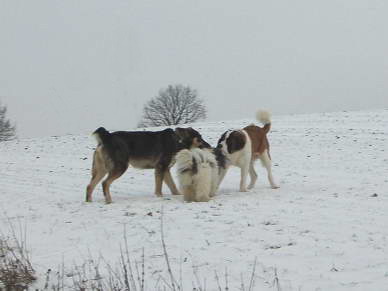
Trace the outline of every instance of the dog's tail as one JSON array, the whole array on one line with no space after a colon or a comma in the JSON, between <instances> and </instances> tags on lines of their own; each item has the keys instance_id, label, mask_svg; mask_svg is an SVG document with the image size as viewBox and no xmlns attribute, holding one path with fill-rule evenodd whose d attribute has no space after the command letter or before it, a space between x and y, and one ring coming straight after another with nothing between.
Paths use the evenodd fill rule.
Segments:
<instances>
[{"instance_id":1,"label":"dog's tail","mask_svg":"<svg viewBox=\"0 0 388 291\"><path fill-rule=\"evenodd\" d=\"M103 127L99 127L98 129L94 131L92 135L94 136L97 141L98 145L102 145L106 144L110 137L110 133Z\"/></svg>"},{"instance_id":2,"label":"dog's tail","mask_svg":"<svg viewBox=\"0 0 388 291\"><path fill-rule=\"evenodd\" d=\"M256 119L263 124L264 124L263 130L267 133L270 131L271 127L271 115L268 111L260 110L256 112Z\"/></svg>"}]
</instances>

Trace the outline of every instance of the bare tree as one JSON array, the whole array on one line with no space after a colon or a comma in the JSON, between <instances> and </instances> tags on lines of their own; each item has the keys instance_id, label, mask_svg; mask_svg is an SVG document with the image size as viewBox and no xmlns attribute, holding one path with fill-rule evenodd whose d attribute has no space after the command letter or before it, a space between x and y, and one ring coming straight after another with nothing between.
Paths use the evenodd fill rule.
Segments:
<instances>
[{"instance_id":1,"label":"bare tree","mask_svg":"<svg viewBox=\"0 0 388 291\"><path fill-rule=\"evenodd\" d=\"M139 127L175 125L189 123L206 118L206 109L203 100L199 99L197 91L189 87L179 84L177 85L170 85L166 88L159 91L159 95L147 102L143 109L143 116L141 121L138 125Z\"/></svg>"},{"instance_id":2,"label":"bare tree","mask_svg":"<svg viewBox=\"0 0 388 291\"><path fill-rule=\"evenodd\" d=\"M6 118L7 108L6 106L2 106L0 102L0 142L10 140L14 138L15 138L16 133L15 126L12 126L9 120Z\"/></svg>"}]
</instances>

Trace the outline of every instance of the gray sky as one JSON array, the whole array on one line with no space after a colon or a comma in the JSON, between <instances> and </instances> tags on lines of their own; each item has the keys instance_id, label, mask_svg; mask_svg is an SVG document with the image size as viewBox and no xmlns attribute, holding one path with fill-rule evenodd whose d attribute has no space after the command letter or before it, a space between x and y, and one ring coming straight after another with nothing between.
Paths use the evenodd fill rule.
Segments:
<instances>
[{"instance_id":1,"label":"gray sky","mask_svg":"<svg viewBox=\"0 0 388 291\"><path fill-rule=\"evenodd\" d=\"M0 0L0 101L8 106L9 116L17 124L19 136L26 137L90 132L102 125L110 129L130 129L135 127L140 118L144 102L156 95L161 87L178 83L188 84L197 89L208 106L210 121L252 117L257 108L267 108L276 114L378 108L388 108L388 0L301 0L253 1L197 0L193 1L97 0Z\"/></svg>"}]
</instances>

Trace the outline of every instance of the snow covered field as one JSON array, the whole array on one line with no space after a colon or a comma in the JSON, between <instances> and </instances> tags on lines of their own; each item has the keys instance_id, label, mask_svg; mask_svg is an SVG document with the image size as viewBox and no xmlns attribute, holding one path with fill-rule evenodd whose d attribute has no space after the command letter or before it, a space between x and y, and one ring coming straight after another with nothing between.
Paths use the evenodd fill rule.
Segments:
<instances>
[{"instance_id":1,"label":"snow covered field","mask_svg":"<svg viewBox=\"0 0 388 291\"><path fill-rule=\"evenodd\" d=\"M278 290L274 283L276 269L281 290L388 290L388 110L374 111L348 112L284 116L274 116L270 138L274 176L281 189L270 190L264 169L257 163L259 178L256 188L247 193L238 193L239 173L236 167L228 173L215 199L207 203L182 203L182 197L172 196L164 185L164 198L159 198L153 195L153 171L131 169L111 186L113 204L105 206L101 187L96 188L93 203L85 203L85 188L90 178L91 159L95 142L89 135L39 138L0 143L0 226L3 232L7 230L6 216L15 222L19 219L27 224L27 243L33 263L39 274L44 274L48 268L55 269L63 263L69 271L76 264L81 264L90 257L102 256L113 263L118 260L125 226L131 255L139 260L144 247L148 289L153 291L157 281L165 267L160 236L160 209L164 208L164 234L174 273L182 269L185 290L191 290L194 266L202 282L206 278L207 290L216 290L214 270L222 277L227 267L230 290L239 290L242 278L248 286L254 261L257 257L254 290ZM229 128L241 128L254 120L198 124L194 125L208 142L214 145L222 133Z\"/></svg>"}]
</instances>

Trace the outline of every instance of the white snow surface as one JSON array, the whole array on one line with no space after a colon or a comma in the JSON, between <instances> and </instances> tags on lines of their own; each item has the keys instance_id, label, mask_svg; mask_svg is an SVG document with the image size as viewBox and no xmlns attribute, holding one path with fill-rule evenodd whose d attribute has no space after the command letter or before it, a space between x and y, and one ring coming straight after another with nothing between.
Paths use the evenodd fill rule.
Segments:
<instances>
[{"instance_id":1,"label":"white snow surface","mask_svg":"<svg viewBox=\"0 0 388 291\"><path fill-rule=\"evenodd\" d=\"M207 203L185 203L181 196L172 196L165 184L163 199L153 195L154 183L153 171L130 168L122 177L113 183L111 189L113 204L105 205L100 184L95 190L92 203L85 203L85 189L90 179L91 158L96 145L93 137L71 135L19 140L0 143L0 226L3 232L8 228L8 220L26 222L27 244L33 265L40 275L63 264L69 271L89 258L103 256L106 260L114 263L119 259L125 225L131 257L138 260L144 247L147 287L152 291L165 266L160 236L160 212L163 205L164 219L164 234L168 252L175 274L181 269L185 289L190 290L194 280L193 265L202 281L206 278L206 290L217 290L214 278L215 270L222 278L227 269L230 290L240 290L241 276L248 286L255 258L257 262L255 274L255 290L388 290L388 110L327 113L282 116L273 116L272 128L269 134L274 177L281 189L272 190L269 186L264 168L256 164L259 177L256 187L247 193L239 193L239 171L236 167L229 171L215 198ZM214 146L225 129L240 128L258 121L247 120L192 124ZM281 289L275 286L275 269Z\"/></svg>"}]
</instances>

